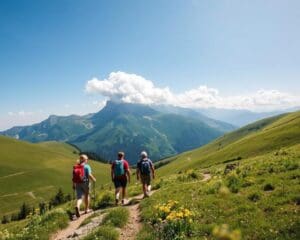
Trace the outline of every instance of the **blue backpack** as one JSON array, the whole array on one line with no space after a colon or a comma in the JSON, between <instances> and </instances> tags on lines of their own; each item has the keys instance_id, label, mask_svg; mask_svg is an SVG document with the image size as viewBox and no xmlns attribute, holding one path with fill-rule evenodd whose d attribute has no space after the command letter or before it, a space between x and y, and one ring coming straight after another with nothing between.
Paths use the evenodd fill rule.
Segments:
<instances>
[{"instance_id":1,"label":"blue backpack","mask_svg":"<svg viewBox=\"0 0 300 240\"><path fill-rule=\"evenodd\" d=\"M143 159L145 160L141 160L140 163L140 170L142 175L150 175L151 165L151 163L149 159Z\"/></svg>"},{"instance_id":2,"label":"blue backpack","mask_svg":"<svg viewBox=\"0 0 300 240\"><path fill-rule=\"evenodd\" d=\"M115 160L114 173L114 174L116 177L121 176L125 174L124 164L123 160Z\"/></svg>"}]
</instances>

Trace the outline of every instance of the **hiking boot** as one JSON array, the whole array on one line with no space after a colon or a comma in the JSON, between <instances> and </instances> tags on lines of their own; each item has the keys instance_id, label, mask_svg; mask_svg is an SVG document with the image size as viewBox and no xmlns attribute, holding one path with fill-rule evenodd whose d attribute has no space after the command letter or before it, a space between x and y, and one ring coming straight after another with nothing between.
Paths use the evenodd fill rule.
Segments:
<instances>
[{"instance_id":1,"label":"hiking boot","mask_svg":"<svg viewBox=\"0 0 300 240\"><path fill-rule=\"evenodd\" d=\"M75 207L75 214L78 219L80 216L79 208L77 207Z\"/></svg>"},{"instance_id":2,"label":"hiking boot","mask_svg":"<svg viewBox=\"0 0 300 240\"><path fill-rule=\"evenodd\" d=\"M149 196L146 192L143 197L143 200L145 198L149 198Z\"/></svg>"},{"instance_id":3,"label":"hiking boot","mask_svg":"<svg viewBox=\"0 0 300 240\"><path fill-rule=\"evenodd\" d=\"M124 205L124 199L122 199L121 202L122 205Z\"/></svg>"},{"instance_id":4,"label":"hiking boot","mask_svg":"<svg viewBox=\"0 0 300 240\"><path fill-rule=\"evenodd\" d=\"M93 211L92 209L87 209L86 211L85 209L85 214L89 213Z\"/></svg>"},{"instance_id":5,"label":"hiking boot","mask_svg":"<svg viewBox=\"0 0 300 240\"><path fill-rule=\"evenodd\" d=\"M117 198L115 201L116 206L117 205L119 204L119 200Z\"/></svg>"}]
</instances>

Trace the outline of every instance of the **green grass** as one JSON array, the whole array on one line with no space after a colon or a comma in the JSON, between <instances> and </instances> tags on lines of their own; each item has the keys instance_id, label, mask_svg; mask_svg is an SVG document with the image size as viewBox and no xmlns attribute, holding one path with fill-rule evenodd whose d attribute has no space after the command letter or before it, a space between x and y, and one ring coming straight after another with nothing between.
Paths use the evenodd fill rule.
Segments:
<instances>
[{"instance_id":1,"label":"green grass","mask_svg":"<svg viewBox=\"0 0 300 240\"><path fill-rule=\"evenodd\" d=\"M189 207L195 213L194 224L194 235L195 239L205 238L213 239L212 232L214 227L226 223L233 229L239 229L242 233L244 239L299 239L300 233L299 202L300 183L299 179L300 175L300 168L289 169L289 166L300 162L300 144L287 149L288 153L286 157L274 157L274 153L267 154L263 157L252 158L244 161L236 170L228 175L222 174L226 166L220 165L210 170L214 172L213 179L208 182L182 182L176 180L169 184L162 187L160 191L156 193L149 199L142 202L142 214L144 222L152 222L154 217L155 210L153 206L160 204L170 199L179 201L180 205L184 207ZM271 184L274 190L265 191L265 186Z\"/></svg>"},{"instance_id":2,"label":"green grass","mask_svg":"<svg viewBox=\"0 0 300 240\"><path fill-rule=\"evenodd\" d=\"M183 232L177 235L178 239L229 239L233 240L242 239L300 239L300 219L299 215L300 189L300 112L297 112L260 121L228 134L201 148L178 155L168 164L162 167L158 171L160 190L150 198L141 202L142 216L145 227L138 236L138 240L155 239L168 239L165 230L172 234L178 232L178 223L170 222L160 223L158 217L158 211L154 206L164 204L169 200L176 200L181 207L188 208L194 213L189 232ZM200 172L211 172L212 178L207 182L201 182ZM226 164L238 163L237 167L226 175L224 172ZM172 239L177 239L173 234ZM171 229L166 227L171 225Z\"/></svg>"},{"instance_id":3,"label":"green grass","mask_svg":"<svg viewBox=\"0 0 300 240\"><path fill-rule=\"evenodd\" d=\"M7 229L0 230L0 239L11 240L48 240L51 234L60 229L65 228L68 224L69 219L65 211L61 209L57 209L49 212L42 216L32 216L28 221L22 230L17 232L13 231L9 231L11 234L5 238L5 233Z\"/></svg>"},{"instance_id":4,"label":"green grass","mask_svg":"<svg viewBox=\"0 0 300 240\"><path fill-rule=\"evenodd\" d=\"M35 144L25 142L6 137L0 136L0 217L17 211L22 203L25 202L37 206L39 202L46 201L55 194L60 186L65 193L71 193L71 179L72 167L78 158L78 150L67 144L55 142L50 142ZM97 179L97 185L99 190L100 185L109 183L109 165L93 161L89 162Z\"/></svg>"},{"instance_id":5,"label":"green grass","mask_svg":"<svg viewBox=\"0 0 300 240\"><path fill-rule=\"evenodd\" d=\"M296 112L290 114L277 116L259 121L227 134L208 144L203 147L177 155L175 160L172 159L170 163L160 168L158 172L159 176L163 176L183 170L198 168L205 168L217 164L230 161L234 159L245 159L265 154L284 147L292 146L300 142L300 112Z\"/></svg>"},{"instance_id":6,"label":"green grass","mask_svg":"<svg viewBox=\"0 0 300 240\"><path fill-rule=\"evenodd\" d=\"M119 207L118 207L109 211L109 212L104 218L102 224L104 225L108 225L121 228L125 226L129 218L129 212L127 208Z\"/></svg>"},{"instance_id":7,"label":"green grass","mask_svg":"<svg viewBox=\"0 0 300 240\"><path fill-rule=\"evenodd\" d=\"M102 226L100 227L92 233L85 237L84 240L96 240L94 239L101 240L118 240L119 238L119 233L114 227L110 226Z\"/></svg>"},{"instance_id":8,"label":"green grass","mask_svg":"<svg viewBox=\"0 0 300 240\"><path fill-rule=\"evenodd\" d=\"M115 208L114 208L107 210L108 212L104 217L104 218L100 226L87 236L83 239L86 240L92 240L96 239L105 240L115 240L119 239L119 232L115 229L117 228L121 228L125 226L128 221L129 217L129 212L127 208L119 207Z\"/></svg>"}]
</instances>

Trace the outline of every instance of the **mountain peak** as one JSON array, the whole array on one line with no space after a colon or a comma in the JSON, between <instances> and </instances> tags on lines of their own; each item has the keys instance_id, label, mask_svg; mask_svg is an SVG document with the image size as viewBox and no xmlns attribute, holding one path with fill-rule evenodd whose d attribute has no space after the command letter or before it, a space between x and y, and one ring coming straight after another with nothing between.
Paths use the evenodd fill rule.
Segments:
<instances>
[{"instance_id":1,"label":"mountain peak","mask_svg":"<svg viewBox=\"0 0 300 240\"><path fill-rule=\"evenodd\" d=\"M130 103L111 101L107 101L106 106L101 110L93 116L93 121L99 123L99 121L107 120L115 117L122 114L138 116L150 116L158 113L158 111L154 110L154 109L147 105L134 103Z\"/></svg>"}]
</instances>

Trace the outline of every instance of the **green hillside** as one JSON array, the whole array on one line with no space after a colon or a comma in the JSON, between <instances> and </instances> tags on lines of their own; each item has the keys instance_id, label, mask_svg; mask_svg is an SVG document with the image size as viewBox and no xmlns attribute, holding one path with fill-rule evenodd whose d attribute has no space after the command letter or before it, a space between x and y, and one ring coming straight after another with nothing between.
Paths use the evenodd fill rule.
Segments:
<instances>
[{"instance_id":1,"label":"green hillside","mask_svg":"<svg viewBox=\"0 0 300 240\"><path fill-rule=\"evenodd\" d=\"M138 239L219 239L234 240L247 239L251 240L266 239L300 239L300 127L300 111L259 121L228 134L203 147L187 152L166 160L172 162L158 169L159 178L156 182L159 191L141 204L142 217L145 224L144 228L139 235ZM204 175L207 179L202 181Z\"/></svg>"},{"instance_id":2,"label":"green hillside","mask_svg":"<svg viewBox=\"0 0 300 240\"><path fill-rule=\"evenodd\" d=\"M71 177L72 167L78 157L78 151L69 145L64 143L50 142L35 144L25 142L1 136L0 137L0 216L17 210L23 202L32 203L38 203L51 197L56 193L60 186L66 193L71 193ZM98 180L98 185L107 183L109 180L109 166L98 162L90 161L94 173Z\"/></svg>"},{"instance_id":3,"label":"green hillside","mask_svg":"<svg viewBox=\"0 0 300 240\"><path fill-rule=\"evenodd\" d=\"M117 151L124 150L130 163L136 163L138 157L138 153L145 149L151 154L152 160L156 160L186 151L203 145L227 132L236 128L230 124L208 118L192 110L180 108L161 107L159 111L147 105L128 103L124 103L108 101L105 107L96 113L82 116L70 115L72 116L56 116L52 115L47 119L31 126L19 127L14 127L0 133L2 135L32 142L53 141L59 141L71 143L79 148L82 152L88 152L98 158L102 158L110 160L114 159Z\"/></svg>"},{"instance_id":4,"label":"green hillside","mask_svg":"<svg viewBox=\"0 0 300 240\"><path fill-rule=\"evenodd\" d=\"M204 168L215 164L233 161L236 159L244 159L264 154L280 148L294 145L300 142L300 112L296 112L294 113L281 115L270 118L264 119L227 134L200 148L180 154L172 159L177 159L160 170L161 175L176 171L192 168Z\"/></svg>"}]
</instances>

